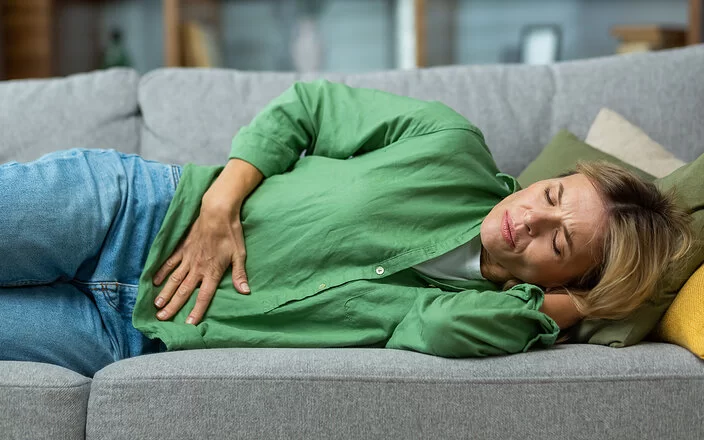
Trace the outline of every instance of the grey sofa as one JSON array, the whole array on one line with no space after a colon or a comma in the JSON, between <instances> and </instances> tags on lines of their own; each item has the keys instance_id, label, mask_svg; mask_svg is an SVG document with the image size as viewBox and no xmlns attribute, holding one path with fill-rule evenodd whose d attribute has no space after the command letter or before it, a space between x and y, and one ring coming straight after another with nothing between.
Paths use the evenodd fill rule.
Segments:
<instances>
[{"instance_id":1,"label":"grey sofa","mask_svg":"<svg viewBox=\"0 0 704 440\"><path fill-rule=\"evenodd\" d=\"M445 359L407 351L363 348L331 349L224 349L163 353L118 361L88 378L59 367L40 363L0 362L0 439L174 439L178 438L325 439L359 438L380 439L544 439L704 439L704 362L679 346L646 341L626 349L584 344L565 344L512 356L476 359ZM550 66L461 66L348 75L324 74L329 79L447 103L481 127L502 171L517 175L560 128L566 128L583 137L599 109L605 105L621 113L680 158L689 162L704 151L704 45L684 49L563 63ZM171 163L219 164L225 162L233 134L294 80L315 78L288 73L163 69L140 77L135 71L118 69L57 79L0 83L0 161L33 159L53 150L75 147L112 148Z\"/></svg>"}]
</instances>

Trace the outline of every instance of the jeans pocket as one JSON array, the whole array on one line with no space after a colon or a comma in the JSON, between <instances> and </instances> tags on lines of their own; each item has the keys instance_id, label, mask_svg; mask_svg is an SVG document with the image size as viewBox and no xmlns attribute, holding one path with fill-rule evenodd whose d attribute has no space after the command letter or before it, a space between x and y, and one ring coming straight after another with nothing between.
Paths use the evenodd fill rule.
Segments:
<instances>
[{"instance_id":1,"label":"jeans pocket","mask_svg":"<svg viewBox=\"0 0 704 440\"><path fill-rule=\"evenodd\" d=\"M177 188L180 181L182 171L182 167L178 165L171 165L172 178L174 187L173 185L174 190Z\"/></svg>"},{"instance_id":2,"label":"jeans pocket","mask_svg":"<svg viewBox=\"0 0 704 440\"><path fill-rule=\"evenodd\" d=\"M101 313L106 314L118 314L123 319L131 319L131 317L136 299L138 286L130 284L126 284L113 281L99 281L83 282L74 280L73 283L86 292L92 295Z\"/></svg>"}]
</instances>

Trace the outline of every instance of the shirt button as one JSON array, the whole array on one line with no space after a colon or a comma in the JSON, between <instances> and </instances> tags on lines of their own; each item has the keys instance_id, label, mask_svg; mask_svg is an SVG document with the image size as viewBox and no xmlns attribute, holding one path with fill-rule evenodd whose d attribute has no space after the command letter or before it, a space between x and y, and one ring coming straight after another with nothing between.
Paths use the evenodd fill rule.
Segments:
<instances>
[{"instance_id":1,"label":"shirt button","mask_svg":"<svg viewBox=\"0 0 704 440\"><path fill-rule=\"evenodd\" d=\"M382 266L378 266L376 269L376 273L379 275L382 275L384 272L385 271L383 267Z\"/></svg>"},{"instance_id":2,"label":"shirt button","mask_svg":"<svg viewBox=\"0 0 704 440\"><path fill-rule=\"evenodd\" d=\"M326 286L326 284L324 283L322 284L320 284L319 289L320 290L324 289Z\"/></svg>"}]
</instances>

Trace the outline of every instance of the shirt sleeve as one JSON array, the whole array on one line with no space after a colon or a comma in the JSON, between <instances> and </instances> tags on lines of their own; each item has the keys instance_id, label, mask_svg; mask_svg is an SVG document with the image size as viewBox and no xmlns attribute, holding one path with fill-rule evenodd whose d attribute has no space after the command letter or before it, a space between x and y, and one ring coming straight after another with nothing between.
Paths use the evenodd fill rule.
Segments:
<instances>
[{"instance_id":1,"label":"shirt sleeve","mask_svg":"<svg viewBox=\"0 0 704 440\"><path fill-rule=\"evenodd\" d=\"M273 100L246 126L239 130L233 139L229 157L245 160L260 170L265 177L286 172L300 157L305 149L307 155L318 155L340 160L382 148L402 139L450 129L464 129L479 137L484 145L482 133L460 114L439 101L425 101L368 88L354 88L346 85L325 80L308 82L296 82L282 94Z\"/></svg>"},{"instance_id":2,"label":"shirt sleeve","mask_svg":"<svg viewBox=\"0 0 704 440\"><path fill-rule=\"evenodd\" d=\"M529 284L520 284L504 292L486 291L445 292L438 289L425 289L417 298L409 312L399 324L386 344L386 348L411 350L444 357L480 357L524 352L533 346L546 347L555 343L560 330L556 322L539 310L544 300L544 293L539 287Z\"/></svg>"}]
</instances>

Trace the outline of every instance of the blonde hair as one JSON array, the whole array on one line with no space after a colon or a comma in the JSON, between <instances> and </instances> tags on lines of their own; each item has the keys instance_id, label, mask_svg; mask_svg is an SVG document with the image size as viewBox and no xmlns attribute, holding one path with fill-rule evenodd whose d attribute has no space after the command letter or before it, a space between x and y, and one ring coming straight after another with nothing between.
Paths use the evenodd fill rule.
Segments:
<instances>
[{"instance_id":1,"label":"blonde hair","mask_svg":"<svg viewBox=\"0 0 704 440\"><path fill-rule=\"evenodd\" d=\"M588 319L623 319L654 295L657 284L671 264L684 257L692 245L693 238L690 226L690 212L676 203L676 195L673 191L662 192L655 185L620 167L603 161L593 162L579 162L575 170L564 174L559 177L580 173L588 178L602 198L607 212L607 218L601 254L593 256L598 263L581 277L562 287L570 297L581 315ZM507 289L521 282L520 280L508 280L503 287ZM555 343L562 343L570 337L566 334Z\"/></svg>"},{"instance_id":2,"label":"blonde hair","mask_svg":"<svg viewBox=\"0 0 704 440\"><path fill-rule=\"evenodd\" d=\"M677 204L674 192L663 193L653 184L618 166L603 162L579 162L575 171L587 177L601 195L607 210L607 223L601 255L596 256L600 262L572 285L581 293L571 292L571 286L564 286L582 316L593 319L621 319L626 317L654 294L658 282L662 277L669 264L682 258L692 246L689 211Z\"/></svg>"}]
</instances>

